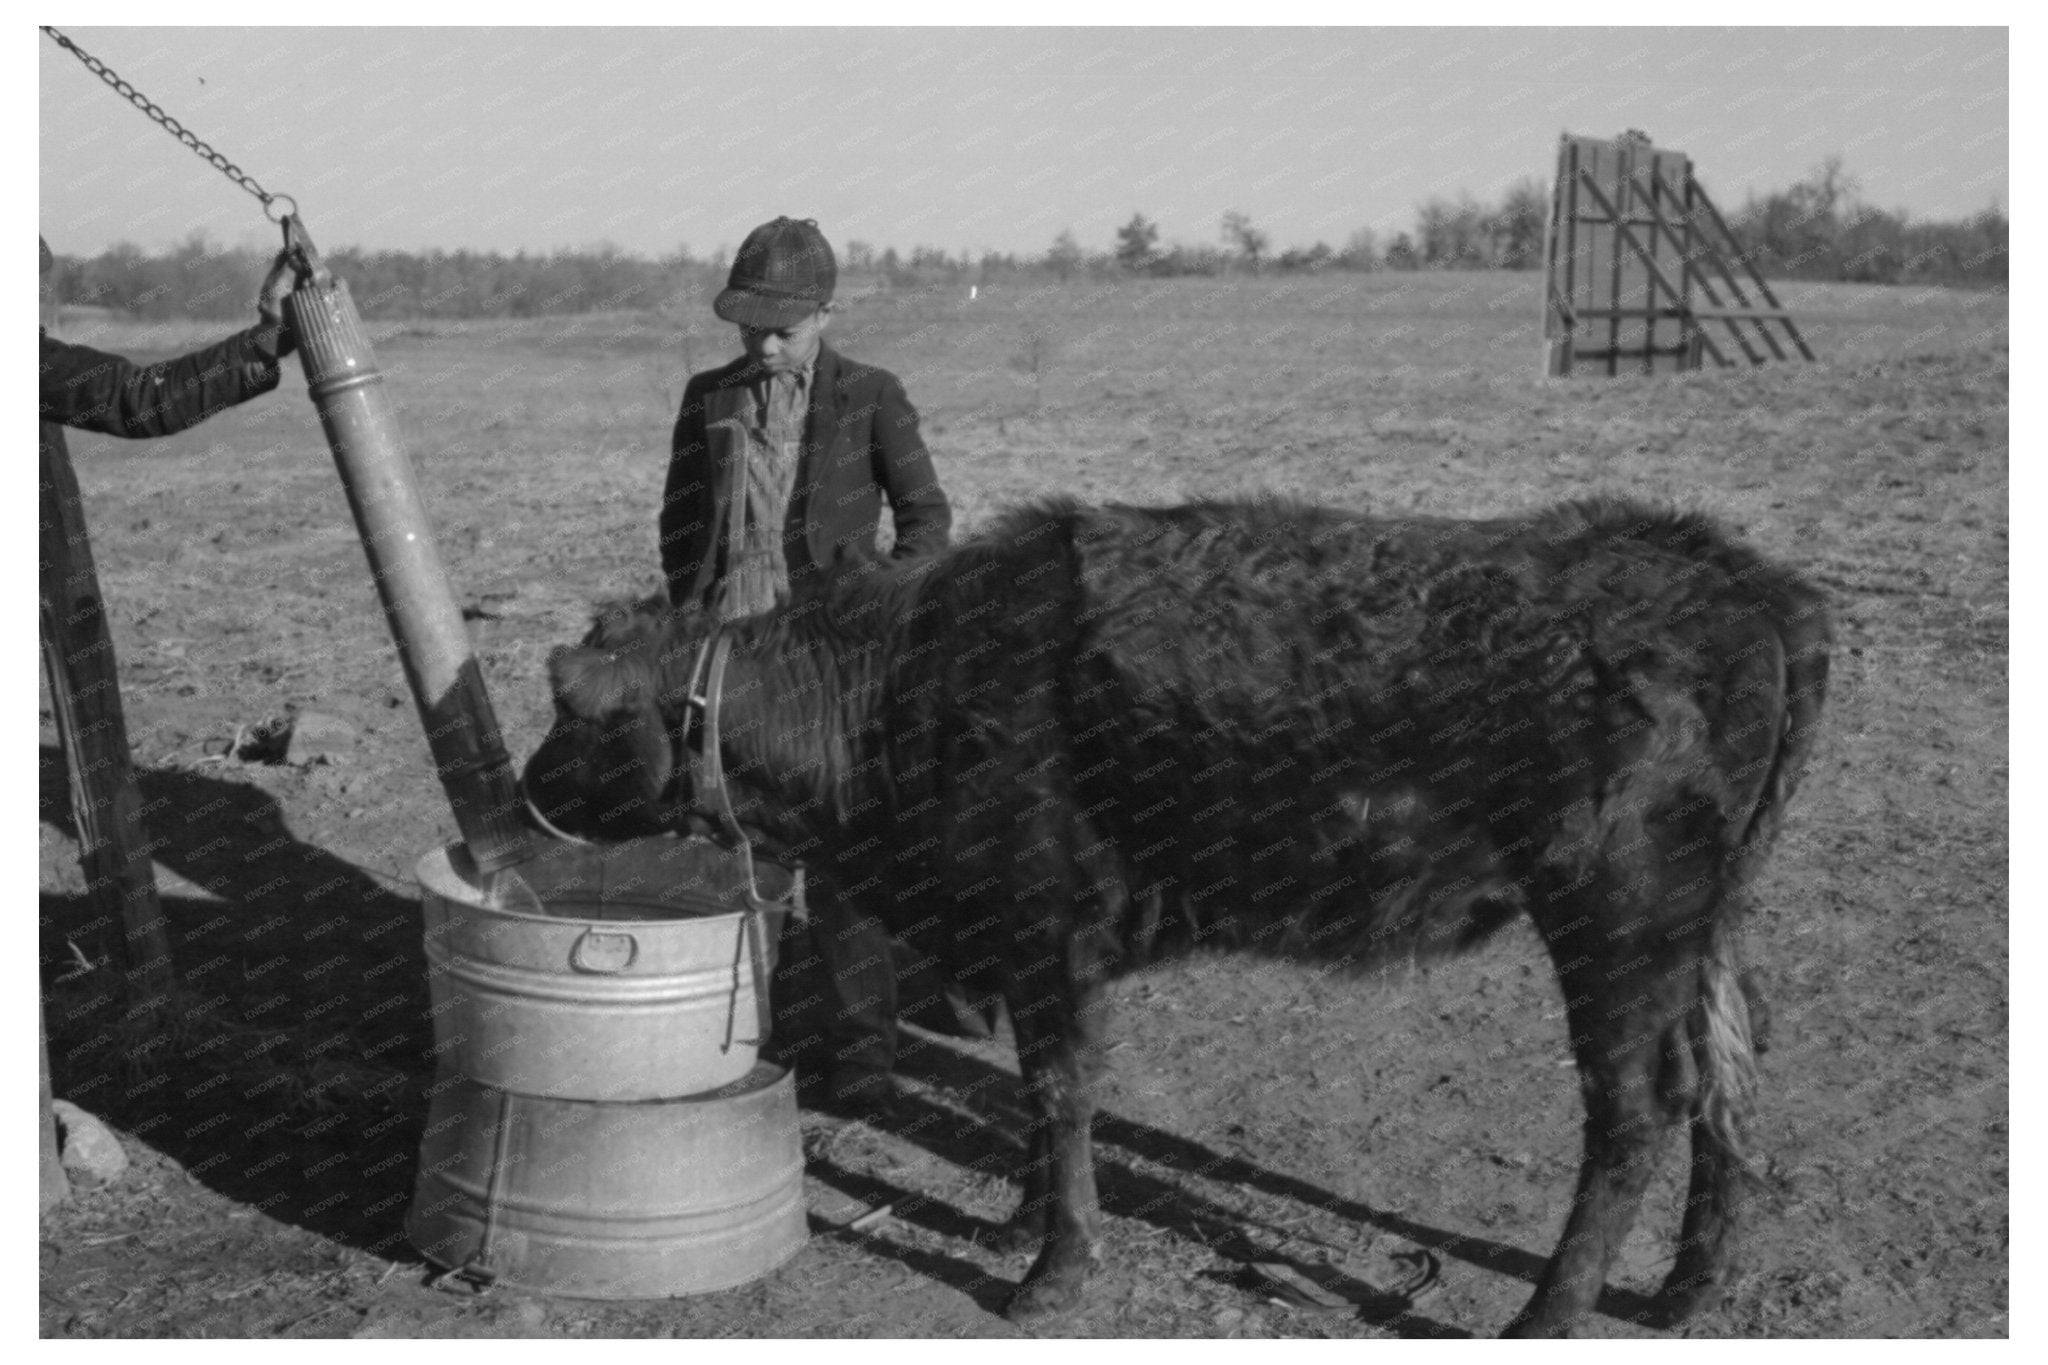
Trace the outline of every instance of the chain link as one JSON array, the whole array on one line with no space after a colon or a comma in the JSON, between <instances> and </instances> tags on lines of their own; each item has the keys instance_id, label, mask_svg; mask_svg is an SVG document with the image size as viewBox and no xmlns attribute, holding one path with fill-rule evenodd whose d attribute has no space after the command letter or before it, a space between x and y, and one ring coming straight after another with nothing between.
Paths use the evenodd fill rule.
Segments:
<instances>
[{"instance_id":1,"label":"chain link","mask_svg":"<svg viewBox=\"0 0 2048 1365\"><path fill-rule=\"evenodd\" d=\"M186 129L180 122L142 94L105 64L86 52L68 37L50 26L40 26L60 47L70 51L93 73L142 112L263 204L266 217L270 217L270 206L278 199L290 200L292 196L267 192L256 180L207 143Z\"/></svg>"}]
</instances>

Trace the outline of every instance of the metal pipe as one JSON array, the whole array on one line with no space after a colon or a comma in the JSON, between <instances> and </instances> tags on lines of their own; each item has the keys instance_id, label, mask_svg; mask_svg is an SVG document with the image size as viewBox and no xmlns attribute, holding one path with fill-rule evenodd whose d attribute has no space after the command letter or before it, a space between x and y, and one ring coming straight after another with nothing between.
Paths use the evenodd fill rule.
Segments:
<instances>
[{"instance_id":1,"label":"metal pipe","mask_svg":"<svg viewBox=\"0 0 2048 1365\"><path fill-rule=\"evenodd\" d=\"M451 592L384 380L346 284L323 271L295 217L286 217L285 238L300 256L300 283L286 303L307 381L334 456L436 765L475 870L488 876L524 860L529 852L521 798L463 617Z\"/></svg>"}]
</instances>

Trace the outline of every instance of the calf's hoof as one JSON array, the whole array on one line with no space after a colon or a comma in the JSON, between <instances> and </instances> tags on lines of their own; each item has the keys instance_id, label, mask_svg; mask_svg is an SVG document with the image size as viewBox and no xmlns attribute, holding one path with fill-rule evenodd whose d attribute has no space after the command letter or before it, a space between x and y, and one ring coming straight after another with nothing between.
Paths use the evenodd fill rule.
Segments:
<instances>
[{"instance_id":1,"label":"calf's hoof","mask_svg":"<svg viewBox=\"0 0 2048 1365\"><path fill-rule=\"evenodd\" d=\"M1000 1255L1015 1255L1036 1251L1044 1241L1045 1231L1042 1220L1014 1217L999 1228L989 1239L989 1246Z\"/></svg>"},{"instance_id":2,"label":"calf's hoof","mask_svg":"<svg viewBox=\"0 0 2048 1365\"><path fill-rule=\"evenodd\" d=\"M1079 1308L1083 1298L1083 1279L1078 1273L1028 1278L1013 1295L1004 1312L1004 1317L1013 1324L1026 1327L1051 1322L1067 1315Z\"/></svg>"},{"instance_id":3,"label":"calf's hoof","mask_svg":"<svg viewBox=\"0 0 2048 1365\"><path fill-rule=\"evenodd\" d=\"M1697 1314L1717 1306L1724 1297L1729 1277L1724 1273L1698 1273L1682 1274L1675 1269L1660 1288L1653 1301L1648 1316L1648 1325L1662 1329L1675 1328Z\"/></svg>"},{"instance_id":4,"label":"calf's hoof","mask_svg":"<svg viewBox=\"0 0 2048 1365\"><path fill-rule=\"evenodd\" d=\"M1573 1336L1571 1319L1547 1318L1525 1307L1500 1333L1502 1339L1561 1339Z\"/></svg>"}]
</instances>

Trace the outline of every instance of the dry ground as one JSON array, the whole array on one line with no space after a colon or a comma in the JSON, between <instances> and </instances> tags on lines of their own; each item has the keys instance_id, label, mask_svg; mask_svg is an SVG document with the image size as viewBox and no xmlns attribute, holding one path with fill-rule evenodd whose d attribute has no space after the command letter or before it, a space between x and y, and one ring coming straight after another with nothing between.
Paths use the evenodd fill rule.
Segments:
<instances>
[{"instance_id":1,"label":"dry ground","mask_svg":"<svg viewBox=\"0 0 2048 1365\"><path fill-rule=\"evenodd\" d=\"M1837 286L1786 291L1822 363L1644 379L1541 380L1531 276L1379 276L1004 288L857 299L837 327L844 348L903 375L966 528L1001 504L1054 491L1147 502L1265 490L1362 508L1492 514L1601 490L1664 498L1714 511L1833 594L1840 636L1826 737L1790 818L1749 945L1776 1015L1755 1142L1765 1160L1745 1283L1694 1335L2004 1335L2007 1323L2007 313L2003 296ZM994 1310L1024 1265L981 1246L1013 1192L971 1160L1006 1140L1006 1093L974 1082L1008 1065L999 1050L929 1042L905 1059L912 1112L947 1120L891 1133L805 1116L814 1238L790 1266L750 1288L680 1301L609 1305L505 1296L469 1303L434 1293L400 1231L429 1067L412 861L453 831L312 409L295 371L278 394L177 439L143 445L75 439L163 889L196 1018L174 1039L110 1034L106 970L82 970L69 949L81 888L48 707L42 713L42 962L58 1089L117 1124L137 1169L44 1220L41 1323L44 1336L933 1336L1009 1334ZM1357 989L1222 958L1158 970L1118 987L1121 1038L1099 1125L1109 1246L1095 1296L1071 1330L1088 1335L1368 1336L1494 1332L1522 1300L1559 1227L1576 1165L1578 1107L1554 988L1533 937L1520 933L1462 963ZM709 315L379 326L378 347L515 755L545 727L544 652L579 635L591 601L654 586L653 516L681 377L731 352ZM1442 1279L1407 1315L1317 1315L1273 1301L1244 1265L1284 1259L1357 1292L1398 1279L1416 1248L1438 1254ZM1673 1156L1589 1331L1621 1336L1668 1259L1681 1169ZM332 762L294 768L223 755L238 729L303 709L354 727ZM214 329L111 326L71 334L139 357L168 354ZM897 1214L862 1235L838 1226L884 1200Z\"/></svg>"}]
</instances>

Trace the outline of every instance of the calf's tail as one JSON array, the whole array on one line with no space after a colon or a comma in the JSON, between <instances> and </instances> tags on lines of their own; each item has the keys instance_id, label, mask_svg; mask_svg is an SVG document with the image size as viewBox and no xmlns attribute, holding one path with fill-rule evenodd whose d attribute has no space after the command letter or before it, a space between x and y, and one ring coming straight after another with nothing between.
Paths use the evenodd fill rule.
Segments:
<instances>
[{"instance_id":1,"label":"calf's tail","mask_svg":"<svg viewBox=\"0 0 2048 1365\"><path fill-rule=\"evenodd\" d=\"M1738 951L1740 924L1755 879L1817 740L1828 675L1831 627L1824 597L1790 575L1775 574L1763 585L1782 688L1776 709L1778 727L1738 845L1731 851L1725 884L1729 892L1712 919L1691 1031L1699 1082L1696 1114L1723 1152L1738 1167L1748 1166L1742 1127L1756 1083L1757 1024Z\"/></svg>"},{"instance_id":2,"label":"calf's tail","mask_svg":"<svg viewBox=\"0 0 2048 1365\"><path fill-rule=\"evenodd\" d=\"M1694 1057L1699 1076L1695 1118L1706 1126L1719 1149L1737 1166L1747 1166L1744 1124L1756 1086L1757 1068L1751 1014L1735 944L1735 925L1727 917L1718 917L1710 931L1707 957L1701 967L1701 986L1691 1030Z\"/></svg>"}]
</instances>

